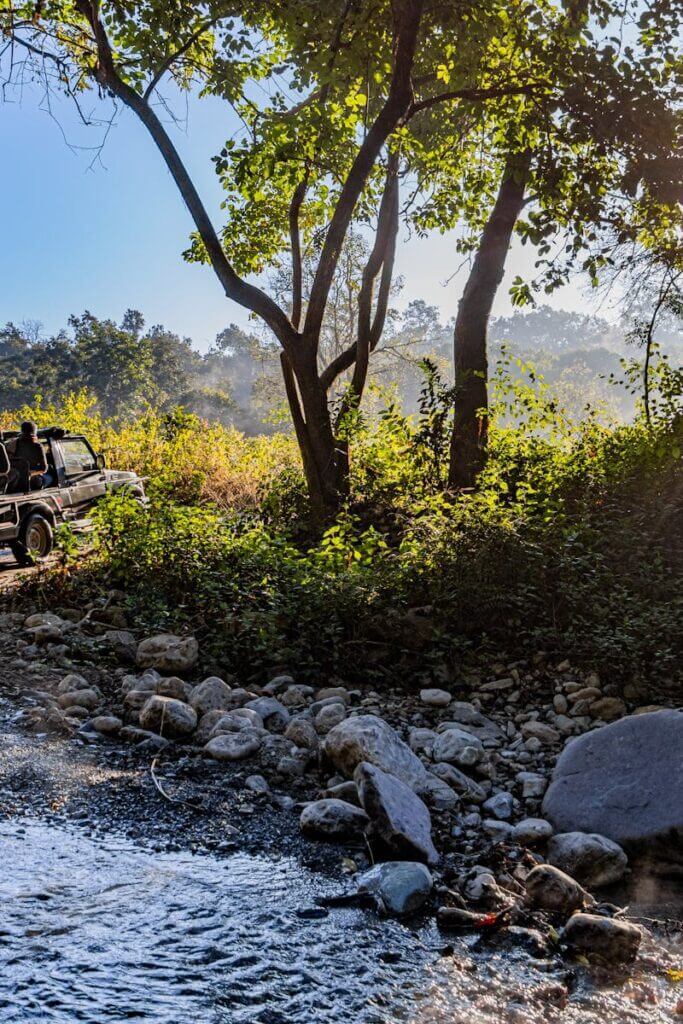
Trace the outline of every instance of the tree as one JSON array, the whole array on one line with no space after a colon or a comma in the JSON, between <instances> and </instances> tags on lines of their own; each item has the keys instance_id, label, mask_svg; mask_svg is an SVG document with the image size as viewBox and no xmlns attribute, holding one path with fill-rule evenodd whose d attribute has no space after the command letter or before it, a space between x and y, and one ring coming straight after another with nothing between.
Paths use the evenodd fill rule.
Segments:
<instances>
[{"instance_id":1,"label":"tree","mask_svg":"<svg viewBox=\"0 0 683 1024\"><path fill-rule=\"evenodd\" d=\"M40 3L0 0L0 21L13 71L21 51L20 74L33 67L43 82L65 90L76 102L89 87L114 98L137 116L154 141L192 217L196 231L188 257L210 263L227 296L264 320L279 342L285 386L312 501L320 516L338 507L348 490L348 450L338 433L343 413L360 402L367 379L370 354L377 348L386 319L399 221L401 175L405 174L408 124L444 103L486 104L506 95L530 94L546 85L536 80L536 61L527 62L521 42L538 30L537 17L521 0L469 6L466 17L454 4L421 0L329 0L324 6L304 0L278 5L257 1L238 3L176 1L172 6L153 0L142 6L132 0L46 0ZM227 227L217 232L167 130L151 103L163 78L168 75L178 88L198 88L236 107L247 131L242 143L228 142L216 160L216 169L226 189ZM344 243L355 221L373 226L373 237L357 297L353 343L325 366L319 366L319 348L327 304ZM271 295L248 280L249 274L274 264L288 247L291 260L292 296L288 312ZM302 286L302 246L317 238L317 261L305 307ZM341 418L334 413L327 396L339 376L351 370ZM265 80L272 97L259 108L247 85ZM460 63L447 82L442 70L445 51ZM291 106L278 77L286 73L298 102Z\"/></svg>"}]
</instances>

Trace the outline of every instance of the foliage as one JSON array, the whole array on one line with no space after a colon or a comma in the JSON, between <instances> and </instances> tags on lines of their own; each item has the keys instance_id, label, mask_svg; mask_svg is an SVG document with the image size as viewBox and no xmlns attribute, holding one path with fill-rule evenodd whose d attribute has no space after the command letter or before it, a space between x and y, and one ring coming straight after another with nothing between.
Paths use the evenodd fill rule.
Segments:
<instances>
[{"instance_id":1,"label":"foliage","mask_svg":"<svg viewBox=\"0 0 683 1024\"><path fill-rule=\"evenodd\" d=\"M353 424L355 448L349 505L321 535L312 530L294 442L286 436L248 439L180 413L171 417L150 413L137 424L116 430L96 416L86 428L111 448L114 462L149 474L150 508L117 496L99 505L96 551L46 586L60 588L60 599L113 586L124 589L132 610L143 628L192 628L200 636L207 661L247 679L287 667L300 677L323 678L334 672L346 679L435 678L457 681L464 664L478 653L519 655L541 651L598 668L611 681L641 679L654 686L675 679L683 641L679 580L683 564L681 466L682 410L662 403L652 421L608 428L595 415L575 424L531 368L510 358L499 368L492 411L491 456L477 492L446 500L434 476L436 459L446 460L434 428L451 403L432 367L421 416L407 418L393 405L374 423L359 416ZM45 422L58 418L84 424L89 412L83 396L62 412L42 407L29 411ZM195 452L203 452L208 462L200 467Z\"/></svg>"}]
</instances>

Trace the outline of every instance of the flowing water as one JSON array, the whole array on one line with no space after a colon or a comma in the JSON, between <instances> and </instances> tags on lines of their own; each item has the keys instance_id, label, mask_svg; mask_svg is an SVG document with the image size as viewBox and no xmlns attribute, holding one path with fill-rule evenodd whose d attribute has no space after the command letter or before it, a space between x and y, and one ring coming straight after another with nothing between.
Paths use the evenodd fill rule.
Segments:
<instances>
[{"instance_id":1,"label":"flowing water","mask_svg":"<svg viewBox=\"0 0 683 1024\"><path fill-rule=\"evenodd\" d=\"M360 909L334 909L324 918L306 919L297 913L338 887L289 860L235 855L229 858L151 853L121 839L98 840L76 831L27 821L0 823L0 1018L1 1022L86 1022L143 1021L158 1024L374 1024L440 1022L478 1024L568 1021L577 1024L670 1021L675 994L656 984L652 990L655 1001L642 1005L637 989L617 985L597 990L578 980L564 1009L558 997L560 975L522 955L476 953L473 938L454 938L452 949L431 923L415 930Z\"/></svg>"}]
</instances>

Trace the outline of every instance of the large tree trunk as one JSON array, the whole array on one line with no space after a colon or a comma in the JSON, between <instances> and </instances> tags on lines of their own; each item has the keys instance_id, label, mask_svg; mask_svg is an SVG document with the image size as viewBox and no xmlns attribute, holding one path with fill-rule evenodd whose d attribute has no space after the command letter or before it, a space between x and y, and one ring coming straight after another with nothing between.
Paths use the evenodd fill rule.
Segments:
<instances>
[{"instance_id":1,"label":"large tree trunk","mask_svg":"<svg viewBox=\"0 0 683 1024\"><path fill-rule=\"evenodd\" d=\"M503 278L506 258L515 224L523 207L524 193L530 165L530 154L516 154L508 160L494 206L482 233L481 240L459 305L454 334L454 364L456 391L454 420L450 454L449 487L455 489L472 487L486 462L488 435L488 385L487 338L488 321L497 290Z\"/></svg>"}]
</instances>

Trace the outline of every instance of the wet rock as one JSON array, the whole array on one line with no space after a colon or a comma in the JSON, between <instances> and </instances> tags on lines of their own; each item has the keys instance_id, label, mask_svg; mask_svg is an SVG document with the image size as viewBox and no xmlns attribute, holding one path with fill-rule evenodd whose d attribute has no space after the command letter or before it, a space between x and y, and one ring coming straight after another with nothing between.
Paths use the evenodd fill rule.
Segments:
<instances>
[{"instance_id":1,"label":"wet rock","mask_svg":"<svg viewBox=\"0 0 683 1024\"><path fill-rule=\"evenodd\" d=\"M63 693L58 697L58 704L64 709L70 708L76 706L84 708L91 711L98 707L101 701L101 697L97 691L91 688L71 692Z\"/></svg>"},{"instance_id":2,"label":"wet rock","mask_svg":"<svg viewBox=\"0 0 683 1024\"><path fill-rule=\"evenodd\" d=\"M198 661L198 643L194 637L181 637L171 634L162 634L142 640L137 649L137 664L143 668L153 668L159 671L182 675L192 670Z\"/></svg>"},{"instance_id":3,"label":"wet rock","mask_svg":"<svg viewBox=\"0 0 683 1024\"><path fill-rule=\"evenodd\" d=\"M310 719L299 716L290 720L284 732L285 737L298 747L315 751L318 749L319 743L318 735Z\"/></svg>"},{"instance_id":4,"label":"wet rock","mask_svg":"<svg viewBox=\"0 0 683 1024\"><path fill-rule=\"evenodd\" d=\"M563 940L576 951L592 959L614 963L631 962L637 954L643 934L636 925L629 922L586 913L577 913L570 918L561 933Z\"/></svg>"},{"instance_id":5,"label":"wet rock","mask_svg":"<svg viewBox=\"0 0 683 1024\"><path fill-rule=\"evenodd\" d=\"M159 680L156 687L156 693L161 696L171 697L186 703L190 703L189 699L193 691L192 685L177 677L167 677Z\"/></svg>"},{"instance_id":6,"label":"wet rock","mask_svg":"<svg viewBox=\"0 0 683 1024\"><path fill-rule=\"evenodd\" d=\"M420 691L420 698L421 702L429 707L440 708L445 708L451 703L451 694L444 690L436 688L427 688Z\"/></svg>"},{"instance_id":7,"label":"wet rock","mask_svg":"<svg viewBox=\"0 0 683 1024\"><path fill-rule=\"evenodd\" d=\"M569 874L582 884L589 887L608 885L619 881L627 871L628 858L620 846L602 835L577 832L555 834L548 844L547 861Z\"/></svg>"},{"instance_id":8,"label":"wet rock","mask_svg":"<svg viewBox=\"0 0 683 1024\"><path fill-rule=\"evenodd\" d=\"M314 720L315 731L320 735L327 735L332 729L346 718L346 707L342 701L322 707L317 713Z\"/></svg>"},{"instance_id":9,"label":"wet rock","mask_svg":"<svg viewBox=\"0 0 683 1024\"><path fill-rule=\"evenodd\" d=\"M578 831L603 835L625 848L646 852L653 857L683 863L683 759L680 754L683 744L683 713L673 710L664 710L636 716L629 716L573 739L559 757L552 780L543 803L543 813L559 832Z\"/></svg>"},{"instance_id":10,"label":"wet rock","mask_svg":"<svg viewBox=\"0 0 683 1024\"><path fill-rule=\"evenodd\" d=\"M160 696L155 694L148 699L140 712L139 720L142 728L167 737L185 737L192 733L197 724L197 715L193 708L183 702L173 698Z\"/></svg>"},{"instance_id":11,"label":"wet rock","mask_svg":"<svg viewBox=\"0 0 683 1024\"><path fill-rule=\"evenodd\" d=\"M91 724L94 730L99 733L105 735L117 735L123 726L121 719L112 715L99 715L92 719Z\"/></svg>"},{"instance_id":12,"label":"wet rock","mask_svg":"<svg viewBox=\"0 0 683 1024\"><path fill-rule=\"evenodd\" d=\"M510 793L501 791L495 794L484 802L482 806L483 811L497 819L503 821L508 821L512 818L514 801Z\"/></svg>"},{"instance_id":13,"label":"wet rock","mask_svg":"<svg viewBox=\"0 0 683 1024\"><path fill-rule=\"evenodd\" d=\"M366 812L361 808L334 798L327 798L308 804L304 809L300 818L300 826L303 833L309 836L334 840L342 840L364 834L369 824L369 818Z\"/></svg>"},{"instance_id":14,"label":"wet rock","mask_svg":"<svg viewBox=\"0 0 683 1024\"><path fill-rule=\"evenodd\" d=\"M549 864L535 866L528 874L526 880L526 900L530 906L565 916L576 910L582 909L591 904L590 897L578 882L559 869Z\"/></svg>"},{"instance_id":15,"label":"wet rock","mask_svg":"<svg viewBox=\"0 0 683 1024\"><path fill-rule=\"evenodd\" d=\"M514 826L512 832L512 839L522 845L527 845L532 846L547 840L553 833L552 825L544 819L536 818L528 818L521 821Z\"/></svg>"},{"instance_id":16,"label":"wet rock","mask_svg":"<svg viewBox=\"0 0 683 1024\"><path fill-rule=\"evenodd\" d=\"M423 863L403 861L405 862L387 862L377 865L361 875L358 881L358 892L371 893L379 897L386 911L397 916L404 916L415 912L421 908L429 897L433 884L431 873Z\"/></svg>"},{"instance_id":17,"label":"wet rock","mask_svg":"<svg viewBox=\"0 0 683 1024\"><path fill-rule=\"evenodd\" d=\"M459 907L444 907L439 908L437 912L437 923L439 927L444 930L459 931L478 931L487 924L487 915L470 911Z\"/></svg>"},{"instance_id":18,"label":"wet rock","mask_svg":"<svg viewBox=\"0 0 683 1024\"><path fill-rule=\"evenodd\" d=\"M430 772L447 784L465 801L472 803L483 803L487 798L486 790L478 783L453 765L441 762L430 767Z\"/></svg>"},{"instance_id":19,"label":"wet rock","mask_svg":"<svg viewBox=\"0 0 683 1024\"><path fill-rule=\"evenodd\" d=\"M219 677L212 676L199 683L192 689L189 702L200 717L211 711L218 710L228 710L231 706L231 688Z\"/></svg>"},{"instance_id":20,"label":"wet rock","mask_svg":"<svg viewBox=\"0 0 683 1024\"><path fill-rule=\"evenodd\" d=\"M346 776L351 776L360 762L367 762L391 774L413 788L422 783L427 772L421 761L400 738L394 729L382 719L370 714L346 719L330 731L323 742L323 751L332 764Z\"/></svg>"},{"instance_id":21,"label":"wet rock","mask_svg":"<svg viewBox=\"0 0 683 1024\"><path fill-rule=\"evenodd\" d=\"M260 716L266 729L273 732L283 732L287 725L290 719L290 714L286 707L279 701L272 697L261 697L249 701L243 706L254 711Z\"/></svg>"},{"instance_id":22,"label":"wet rock","mask_svg":"<svg viewBox=\"0 0 683 1024\"><path fill-rule=\"evenodd\" d=\"M245 729L239 732L227 733L216 736L209 741L204 748L205 753L216 760L223 761L236 761L245 759L258 753L261 746L261 737L254 729Z\"/></svg>"},{"instance_id":23,"label":"wet rock","mask_svg":"<svg viewBox=\"0 0 683 1024\"><path fill-rule=\"evenodd\" d=\"M434 745L433 754L435 761L450 763L462 768L469 768L478 764L484 758L484 751L481 741L471 733L456 727L445 731L439 735Z\"/></svg>"},{"instance_id":24,"label":"wet rock","mask_svg":"<svg viewBox=\"0 0 683 1024\"><path fill-rule=\"evenodd\" d=\"M431 819L426 805L405 783L368 762L361 762L353 773L361 804L371 819L374 833L392 850L399 855L434 864L438 861L438 855L431 839Z\"/></svg>"}]
</instances>

